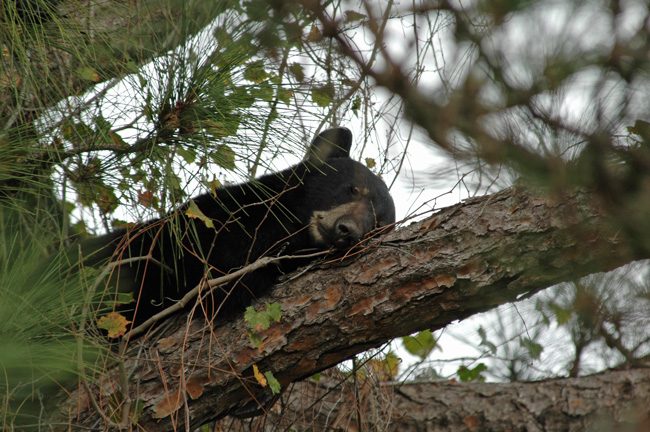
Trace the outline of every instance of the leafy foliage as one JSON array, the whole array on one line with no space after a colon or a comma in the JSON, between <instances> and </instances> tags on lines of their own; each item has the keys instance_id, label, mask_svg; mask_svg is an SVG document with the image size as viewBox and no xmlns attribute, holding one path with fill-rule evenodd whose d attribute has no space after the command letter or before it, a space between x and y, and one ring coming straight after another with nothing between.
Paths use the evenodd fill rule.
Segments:
<instances>
[{"instance_id":1,"label":"leafy foliage","mask_svg":"<svg viewBox=\"0 0 650 432\"><path fill-rule=\"evenodd\" d=\"M466 382L477 381L481 382L485 381L485 376L481 374L486 371L487 371L487 367L484 363L480 363L475 366L471 368L463 365L459 367L457 371L457 375L462 382Z\"/></svg>"},{"instance_id":2,"label":"leafy foliage","mask_svg":"<svg viewBox=\"0 0 650 432\"><path fill-rule=\"evenodd\" d=\"M267 305L263 311L258 311L252 306L247 307L244 316L245 321L247 322L250 329L249 332L249 337L253 346L259 346L262 341L259 335L260 332L269 328L272 323L281 321L281 309L280 304L276 303L265 304Z\"/></svg>"},{"instance_id":3,"label":"leafy foliage","mask_svg":"<svg viewBox=\"0 0 650 432\"><path fill-rule=\"evenodd\" d=\"M61 386L73 384L78 376L92 373L98 362L106 353L106 348L84 332L92 323L91 305L97 300L89 288L87 279L95 275L87 272L70 272L67 254L53 254L49 248L56 236L38 226L32 226L30 230L11 229L22 226L11 221L20 215L20 211L5 204L0 209L0 304L0 368L5 371L5 378L0 383L1 405L5 408L2 429L9 430L13 425L30 424L56 401L51 396L59 391Z\"/></svg>"},{"instance_id":4,"label":"leafy foliage","mask_svg":"<svg viewBox=\"0 0 650 432\"><path fill-rule=\"evenodd\" d=\"M427 357L436 346L436 342L431 331L429 330L424 330L413 336L407 336L401 339L404 347L409 353L423 359Z\"/></svg>"}]
</instances>

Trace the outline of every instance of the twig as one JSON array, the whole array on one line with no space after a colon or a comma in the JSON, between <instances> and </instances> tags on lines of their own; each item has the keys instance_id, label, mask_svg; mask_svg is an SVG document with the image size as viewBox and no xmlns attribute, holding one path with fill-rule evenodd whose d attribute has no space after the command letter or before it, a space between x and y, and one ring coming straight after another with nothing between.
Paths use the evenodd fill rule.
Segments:
<instances>
[{"instance_id":1,"label":"twig","mask_svg":"<svg viewBox=\"0 0 650 432\"><path fill-rule=\"evenodd\" d=\"M123 336L127 340L140 334L157 322L181 310L192 300L197 297L204 287L208 288L208 294L217 287L240 277L246 274L274 263L287 259L309 258L313 257L322 256L330 251L322 251L314 253L302 255L271 257L263 257L250 264L243 267L233 272L218 278L210 279L206 281L202 281L175 303L154 315L138 326L132 329Z\"/></svg>"}]
</instances>

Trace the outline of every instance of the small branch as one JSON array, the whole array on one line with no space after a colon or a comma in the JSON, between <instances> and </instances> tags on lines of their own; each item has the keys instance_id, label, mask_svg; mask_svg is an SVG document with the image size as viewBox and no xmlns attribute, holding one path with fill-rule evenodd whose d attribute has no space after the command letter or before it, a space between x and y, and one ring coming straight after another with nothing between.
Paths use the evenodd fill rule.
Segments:
<instances>
[{"instance_id":1,"label":"small branch","mask_svg":"<svg viewBox=\"0 0 650 432\"><path fill-rule=\"evenodd\" d=\"M322 251L320 252L303 255L272 257L263 257L250 264L245 266L238 270L220 277L203 281L196 286L175 303L158 313L154 315L138 326L129 331L124 335L124 339L129 340L141 334L155 323L164 319L185 308L191 301L197 297L204 287L208 288L208 291L201 294L208 295L218 287L241 277L246 274L280 261L293 259L318 257L329 253L329 251Z\"/></svg>"},{"instance_id":2,"label":"small branch","mask_svg":"<svg viewBox=\"0 0 650 432\"><path fill-rule=\"evenodd\" d=\"M598 328L598 332L603 338L608 347L615 349L622 355L625 359L626 364L630 365L634 365L638 362L632 351L626 348L620 339L611 334L608 330L604 325L604 323L600 323Z\"/></svg>"}]
</instances>

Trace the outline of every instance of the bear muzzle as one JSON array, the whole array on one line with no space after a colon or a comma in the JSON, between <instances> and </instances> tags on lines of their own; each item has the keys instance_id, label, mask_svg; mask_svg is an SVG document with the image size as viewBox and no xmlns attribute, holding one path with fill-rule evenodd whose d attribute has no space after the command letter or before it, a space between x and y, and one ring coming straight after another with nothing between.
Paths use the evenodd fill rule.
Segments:
<instances>
[{"instance_id":1,"label":"bear muzzle","mask_svg":"<svg viewBox=\"0 0 650 432\"><path fill-rule=\"evenodd\" d=\"M357 243L365 233L365 230L351 217L346 215L337 219L333 227L333 240L331 243L338 249L345 249Z\"/></svg>"},{"instance_id":2,"label":"bear muzzle","mask_svg":"<svg viewBox=\"0 0 650 432\"><path fill-rule=\"evenodd\" d=\"M362 239L361 238L374 228L372 215L368 210L369 206L364 202L353 202L344 204L325 211L317 211L313 213L310 222L310 233L312 240L316 245L328 247L334 247L338 249L345 249L350 247Z\"/></svg>"}]
</instances>

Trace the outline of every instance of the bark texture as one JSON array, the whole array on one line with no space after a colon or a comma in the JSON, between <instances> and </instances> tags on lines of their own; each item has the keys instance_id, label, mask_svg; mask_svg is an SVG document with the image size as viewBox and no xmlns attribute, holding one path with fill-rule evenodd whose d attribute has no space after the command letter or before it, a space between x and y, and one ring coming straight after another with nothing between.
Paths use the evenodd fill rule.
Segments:
<instances>
[{"instance_id":1,"label":"bark texture","mask_svg":"<svg viewBox=\"0 0 650 432\"><path fill-rule=\"evenodd\" d=\"M553 199L534 195L521 188L511 188L496 194L473 199L442 210L423 221L401 228L366 247L364 251L343 261L332 261L323 268L301 272L278 286L258 303L277 302L281 304L283 319L258 334L262 344L253 347L244 319L210 325L198 319L185 326L186 315L170 320L165 328L133 342L122 366L107 371L99 386L89 386L91 397L85 389L73 393L66 411L72 423L94 428L101 427L102 418L134 419L128 413L138 407L137 424L147 430L167 430L189 424L192 428L223 416L256 400L267 400L271 391L259 385L252 372L253 364L262 372L271 371L283 387L330 367L360 352L380 345L393 338L427 328L438 329L451 322L533 293L551 285L595 272L610 270L637 258L617 238L617 232L591 203L589 195L577 192ZM98 416L97 409L104 410L105 417Z\"/></svg>"},{"instance_id":2,"label":"bark texture","mask_svg":"<svg viewBox=\"0 0 650 432\"><path fill-rule=\"evenodd\" d=\"M360 426L363 431L401 431L405 432L490 431L564 432L575 431L650 431L650 368L620 371L611 371L587 377L520 383L473 383L439 382L380 384L362 382L356 392L351 382L327 378L316 382L309 380L294 384L266 416L246 421L226 419L219 423L222 428L231 432L246 431L306 430L315 431L358 431Z\"/></svg>"}]
</instances>

